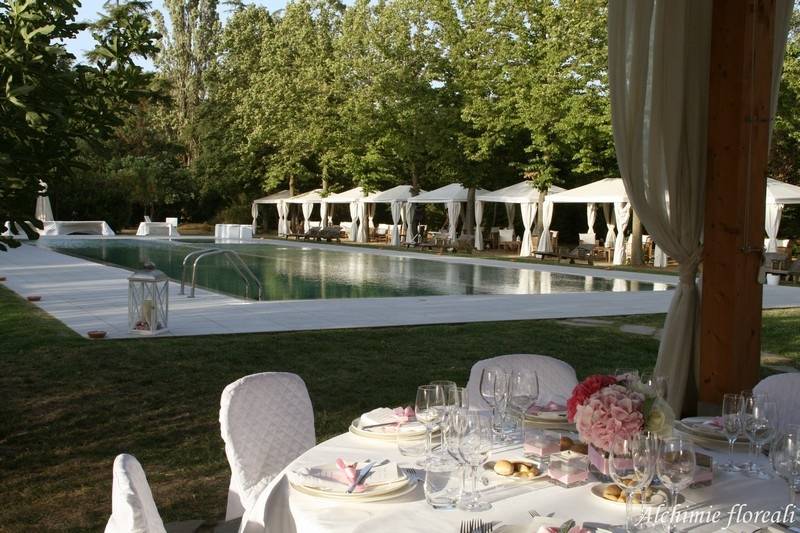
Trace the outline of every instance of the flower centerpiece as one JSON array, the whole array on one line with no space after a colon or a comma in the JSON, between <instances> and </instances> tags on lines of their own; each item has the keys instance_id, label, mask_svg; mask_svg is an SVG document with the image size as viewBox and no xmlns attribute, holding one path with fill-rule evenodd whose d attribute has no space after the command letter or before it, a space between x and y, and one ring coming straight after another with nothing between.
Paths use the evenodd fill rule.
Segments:
<instances>
[{"instance_id":1,"label":"flower centerpiece","mask_svg":"<svg viewBox=\"0 0 800 533\"><path fill-rule=\"evenodd\" d=\"M615 438L629 438L644 430L649 430L661 436L667 436L671 434L674 415L670 406L651 388L634 376L592 375L577 385L567 403L567 412L568 420L575 423L580 439L588 444L590 463L604 475L608 475L607 458Z\"/></svg>"}]
</instances>

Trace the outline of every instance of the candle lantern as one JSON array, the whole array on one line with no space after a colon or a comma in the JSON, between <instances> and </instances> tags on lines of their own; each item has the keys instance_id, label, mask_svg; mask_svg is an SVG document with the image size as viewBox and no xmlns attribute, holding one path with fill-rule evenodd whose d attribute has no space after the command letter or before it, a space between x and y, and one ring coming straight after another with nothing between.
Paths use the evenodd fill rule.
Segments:
<instances>
[{"instance_id":1,"label":"candle lantern","mask_svg":"<svg viewBox=\"0 0 800 533\"><path fill-rule=\"evenodd\" d=\"M145 263L143 270L136 271L129 277L128 312L129 329L133 333L148 335L160 334L168 331L167 327L169 296L169 280L166 274L156 269L152 263Z\"/></svg>"}]
</instances>

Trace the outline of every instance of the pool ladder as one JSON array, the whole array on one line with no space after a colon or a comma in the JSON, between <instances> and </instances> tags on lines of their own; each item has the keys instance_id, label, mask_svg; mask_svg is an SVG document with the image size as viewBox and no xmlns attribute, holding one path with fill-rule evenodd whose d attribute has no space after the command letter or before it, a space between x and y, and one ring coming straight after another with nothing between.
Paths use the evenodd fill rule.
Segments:
<instances>
[{"instance_id":1,"label":"pool ladder","mask_svg":"<svg viewBox=\"0 0 800 533\"><path fill-rule=\"evenodd\" d=\"M197 250L186 255L183 261L181 278L180 295L185 294L184 288L186 282L187 266L190 260L194 259L191 270L191 284L189 298L195 298L196 278L197 268L200 261L204 258L219 255L224 256L239 275L245 285L245 297L249 298L251 282L257 287L257 299L261 301L263 293L263 288L261 283L251 270L241 258L239 254L232 250L216 248L206 248L208 249Z\"/></svg>"}]
</instances>

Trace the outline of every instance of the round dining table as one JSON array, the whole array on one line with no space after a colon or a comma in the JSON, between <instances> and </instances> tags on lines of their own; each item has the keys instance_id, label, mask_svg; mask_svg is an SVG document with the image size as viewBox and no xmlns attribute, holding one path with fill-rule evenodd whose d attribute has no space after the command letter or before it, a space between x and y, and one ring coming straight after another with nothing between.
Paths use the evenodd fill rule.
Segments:
<instances>
[{"instance_id":1,"label":"round dining table","mask_svg":"<svg viewBox=\"0 0 800 533\"><path fill-rule=\"evenodd\" d=\"M481 492L485 501L491 503L491 509L477 513L458 510L435 510L426 503L421 479L413 491L393 499L365 503L336 501L303 493L286 484L288 507L298 533L374 533L459 532L463 521L477 519L494 524L493 533L536 533L538 527L530 512L553 517L559 524L570 519L601 531L620 531L625 520L625 504L606 500L593 494L591 488L598 483L591 476L588 483L570 488L555 485L547 480L525 481L503 478L487 470L482 470ZM706 532L713 531L752 532L774 522L761 514L758 522L752 515L757 511L770 511L772 519L788 505L788 489L785 481L777 477L769 480L752 479L741 473L728 473L715 469L712 486L683 489L680 510L694 511L695 519L678 525L678 531ZM284 473L335 462L339 457L348 462L387 459L395 462L401 467L414 467L418 458L401 456L394 442L345 433L320 443L289 464ZM717 444L704 440L696 445L696 451L712 456L716 464L727 461L726 443ZM520 444L494 447L490 459L523 457ZM651 518L662 523L669 517L667 506L656 515L656 509L650 509ZM733 460L740 462L747 460L746 447L738 446ZM262 508L258 512L263 516L272 510ZM761 456L761 462L766 466L768 458ZM258 505L266 505L263 498Z\"/></svg>"}]
</instances>

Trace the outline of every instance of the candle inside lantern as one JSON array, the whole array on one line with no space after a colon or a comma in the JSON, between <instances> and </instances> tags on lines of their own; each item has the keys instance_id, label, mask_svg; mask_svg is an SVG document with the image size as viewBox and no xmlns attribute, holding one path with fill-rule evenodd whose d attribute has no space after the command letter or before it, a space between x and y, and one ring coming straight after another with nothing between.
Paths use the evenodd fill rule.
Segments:
<instances>
[{"instance_id":1,"label":"candle inside lantern","mask_svg":"<svg viewBox=\"0 0 800 533\"><path fill-rule=\"evenodd\" d=\"M152 319L153 309L154 311L153 304L153 300L145 299L142 304L142 309L141 320L149 326L153 324Z\"/></svg>"}]
</instances>

